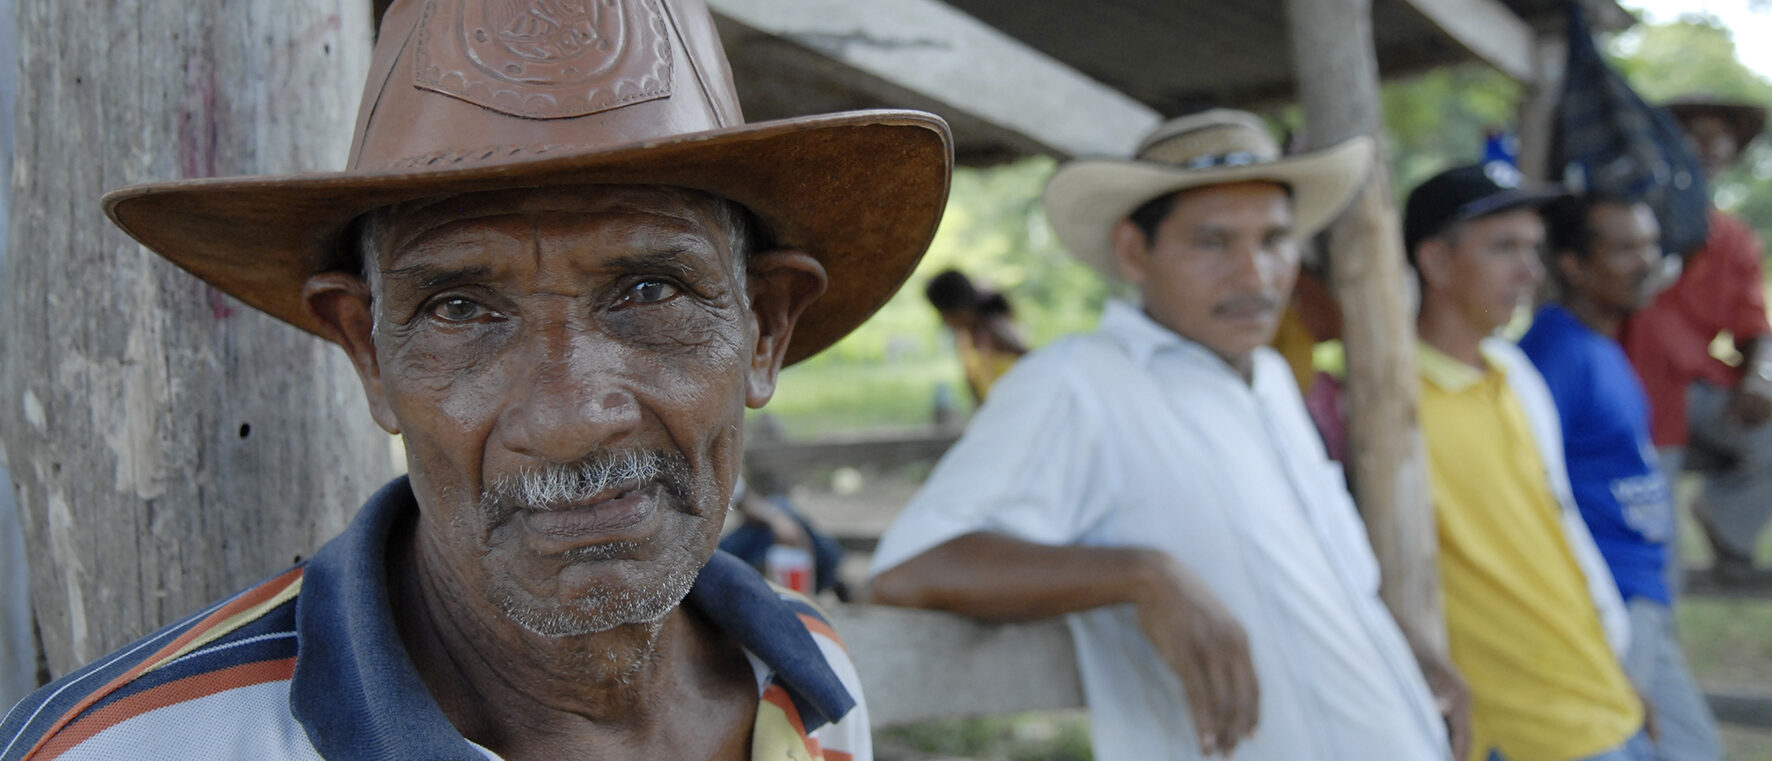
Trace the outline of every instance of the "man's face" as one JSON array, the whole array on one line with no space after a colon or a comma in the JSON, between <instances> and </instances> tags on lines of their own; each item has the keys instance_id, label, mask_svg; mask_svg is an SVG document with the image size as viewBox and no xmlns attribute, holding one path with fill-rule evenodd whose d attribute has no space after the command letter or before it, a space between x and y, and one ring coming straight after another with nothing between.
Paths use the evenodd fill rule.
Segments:
<instances>
[{"instance_id":1,"label":"man's face","mask_svg":"<svg viewBox=\"0 0 1772 761\"><path fill-rule=\"evenodd\" d=\"M1654 295L1655 274L1662 257L1659 226L1652 209L1645 204L1600 203L1590 208L1587 220L1592 236L1591 249L1585 258L1564 255L1558 258L1570 290L1578 290L1597 306L1612 312L1627 313L1645 307Z\"/></svg>"},{"instance_id":2,"label":"man's face","mask_svg":"<svg viewBox=\"0 0 1772 761\"><path fill-rule=\"evenodd\" d=\"M767 400L781 356L770 336L786 341L779 319L758 314L779 307L778 277L757 273L735 262L729 233L705 197L669 188L589 187L490 192L398 207L384 225L368 347L343 341L356 359L379 423L404 436L412 485L422 511L416 547L475 595L533 633L567 637L658 619L678 603L714 547L739 463L743 409ZM321 290L310 280L309 302L344 334L365 332L352 326L359 299L345 289ZM822 270L816 271L811 296L822 290Z\"/></svg>"},{"instance_id":3,"label":"man's face","mask_svg":"<svg viewBox=\"0 0 1772 761\"><path fill-rule=\"evenodd\" d=\"M1171 211L1156 228L1154 239L1149 239L1128 220L1121 220L1113 233L1122 275L1140 288L1146 313L1157 323L1213 351L1235 367L1244 368L1252 351L1271 340L1297 274L1298 252L1293 236L1291 202L1284 188L1274 183L1252 182L1187 190L1175 199Z\"/></svg>"},{"instance_id":4,"label":"man's face","mask_svg":"<svg viewBox=\"0 0 1772 761\"><path fill-rule=\"evenodd\" d=\"M1708 178L1714 180L1733 164L1741 148L1736 139L1735 134L1726 120L1714 114L1700 113L1687 116L1682 122L1690 144L1696 153Z\"/></svg>"},{"instance_id":5,"label":"man's face","mask_svg":"<svg viewBox=\"0 0 1772 761\"><path fill-rule=\"evenodd\" d=\"M1462 222L1443 235L1423 242L1417 252L1426 298L1443 299L1473 328L1485 334L1505 325L1542 279L1541 250L1544 239L1543 226L1536 209L1522 208Z\"/></svg>"}]
</instances>

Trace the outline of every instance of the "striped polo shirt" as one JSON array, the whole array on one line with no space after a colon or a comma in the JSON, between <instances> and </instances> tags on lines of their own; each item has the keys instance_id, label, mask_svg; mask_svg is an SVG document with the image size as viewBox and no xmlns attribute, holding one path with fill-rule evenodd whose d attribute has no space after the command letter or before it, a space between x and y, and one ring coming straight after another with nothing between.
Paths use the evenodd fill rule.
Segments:
<instances>
[{"instance_id":1,"label":"striped polo shirt","mask_svg":"<svg viewBox=\"0 0 1772 761\"><path fill-rule=\"evenodd\" d=\"M0 761L33 761L140 758L366 761L385 759L476 761L498 756L462 737L441 712L403 648L388 601L385 553L394 527L418 508L405 478L398 479L371 498L345 533L326 544L313 558L111 654L29 695L0 721ZM718 552L704 568L686 600L744 648L757 679L759 703L752 735L752 758L840 761L871 760L867 717L855 671L836 635L807 599L768 584L744 563Z\"/></svg>"}]
</instances>

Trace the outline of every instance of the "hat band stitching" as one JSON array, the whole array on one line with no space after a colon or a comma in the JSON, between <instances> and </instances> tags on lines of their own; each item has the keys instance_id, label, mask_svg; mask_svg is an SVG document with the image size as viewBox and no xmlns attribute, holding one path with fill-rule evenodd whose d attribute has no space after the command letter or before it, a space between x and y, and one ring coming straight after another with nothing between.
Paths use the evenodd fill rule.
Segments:
<instances>
[{"instance_id":1,"label":"hat band stitching","mask_svg":"<svg viewBox=\"0 0 1772 761\"><path fill-rule=\"evenodd\" d=\"M1247 153L1256 157L1255 163L1277 160L1280 153L1266 135L1244 128L1219 128L1194 131L1173 136L1144 147L1133 160L1181 166L1201 156L1224 156L1239 153Z\"/></svg>"},{"instance_id":2,"label":"hat band stitching","mask_svg":"<svg viewBox=\"0 0 1772 761\"><path fill-rule=\"evenodd\" d=\"M562 150L580 149L589 150L597 146L582 144L539 144L535 145L517 145L485 146L469 149L445 149L393 160L382 165L385 170L401 170L441 164L458 164L471 161L482 161L494 158L517 158L524 154L539 155Z\"/></svg>"},{"instance_id":3,"label":"hat band stitching","mask_svg":"<svg viewBox=\"0 0 1772 761\"><path fill-rule=\"evenodd\" d=\"M1188 170L1200 170L1212 168L1244 166L1261 163L1261 157L1254 153L1247 151L1237 151L1228 153L1197 156L1179 164L1181 168Z\"/></svg>"}]
</instances>

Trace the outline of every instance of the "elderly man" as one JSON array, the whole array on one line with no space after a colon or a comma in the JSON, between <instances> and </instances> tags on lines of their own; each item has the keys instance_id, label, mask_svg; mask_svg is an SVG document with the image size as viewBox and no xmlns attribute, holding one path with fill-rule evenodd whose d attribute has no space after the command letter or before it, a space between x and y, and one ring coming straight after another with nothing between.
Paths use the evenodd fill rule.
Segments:
<instances>
[{"instance_id":1,"label":"elderly man","mask_svg":"<svg viewBox=\"0 0 1772 761\"><path fill-rule=\"evenodd\" d=\"M1665 283L1658 219L1646 203L1616 197L1586 195L1561 199L1544 207L1550 268L1558 288L1557 302L1542 306L1519 345L1547 381L1559 417L1573 496L1626 602L1632 633L1623 663L1627 676L1653 701L1659 733L1655 740L1657 758L1669 761L1715 761L1721 754L1714 720L1688 670L1675 632L1671 592L1665 582L1674 519L1673 496L1650 439L1648 403L1639 380L1616 339L1624 318L1647 304Z\"/></svg>"},{"instance_id":2,"label":"elderly man","mask_svg":"<svg viewBox=\"0 0 1772 761\"><path fill-rule=\"evenodd\" d=\"M1470 687L1474 733L1472 760L1503 759L1510 761L1633 761L1644 758L1644 709L1618 663L1627 628L1619 594L1571 498L1556 410L1543 380L1516 346L1493 336L1538 285L1544 230L1536 209L1555 195L1521 188L1518 169L1501 162L1448 169L1412 191L1405 209L1405 239L1421 285L1419 366L1423 381L1419 416L1426 444L1440 544L1439 565L1451 654Z\"/></svg>"},{"instance_id":3,"label":"elderly man","mask_svg":"<svg viewBox=\"0 0 1772 761\"><path fill-rule=\"evenodd\" d=\"M1284 158L1259 118L1218 109L1161 124L1130 160L1078 160L1059 169L1045 192L1048 214L1066 247L1105 276L1130 282L1142 304L1109 303L1096 333L1071 338L1030 354L1006 375L878 547L874 592L878 602L944 609L987 620L1026 620L1069 614L1099 759L1186 759L1218 754L1240 759L1446 759L1447 732L1409 644L1377 596L1378 568L1338 470L1327 461L1286 363L1267 347L1299 264L1296 239L1326 226L1361 186L1372 161L1372 145L1363 137L1316 154ZM1451 712L1459 713L1457 677L1437 667Z\"/></svg>"},{"instance_id":4,"label":"elderly man","mask_svg":"<svg viewBox=\"0 0 1772 761\"><path fill-rule=\"evenodd\" d=\"M919 258L940 216L951 153L945 125L926 113L864 112L744 126L710 15L698 0L609 0L556 28L492 0L396 0L384 19L349 168L345 173L170 183L128 188L107 198L111 217L149 247L252 305L338 342L357 366L376 422L405 438L410 475L373 496L350 528L309 561L48 686L12 711L0 732L0 758L380 758L868 758L868 727L852 665L814 609L713 549L740 465L742 410L768 401L779 369L835 341L885 300Z\"/></svg>"},{"instance_id":5,"label":"elderly man","mask_svg":"<svg viewBox=\"0 0 1772 761\"><path fill-rule=\"evenodd\" d=\"M1772 323L1768 322L1762 276L1763 247L1752 227L1740 218L1713 208L1709 215L1709 232L1704 247L1688 255L1680 279L1626 321L1621 342L1642 379L1651 404L1652 433L1671 475L1683 466L1707 472L1703 490L1693 509L1714 551L1716 576L1723 582L1738 582L1752 577L1755 544L1772 514L1772 398ZM1710 180L1715 183L1765 127L1766 109L1759 105L1696 97L1670 102L1666 107L1680 121ZM1711 355L1712 342L1726 332L1743 359L1732 367Z\"/></svg>"}]
</instances>

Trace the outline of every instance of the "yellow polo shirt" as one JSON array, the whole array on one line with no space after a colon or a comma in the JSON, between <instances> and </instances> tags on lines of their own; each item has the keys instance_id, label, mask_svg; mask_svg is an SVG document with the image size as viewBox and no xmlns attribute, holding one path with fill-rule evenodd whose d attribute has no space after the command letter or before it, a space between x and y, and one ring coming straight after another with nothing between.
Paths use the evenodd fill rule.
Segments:
<instances>
[{"instance_id":1,"label":"yellow polo shirt","mask_svg":"<svg viewBox=\"0 0 1772 761\"><path fill-rule=\"evenodd\" d=\"M1471 759L1482 759L1495 747L1512 761L1566 761L1590 756L1623 743L1641 728L1644 718L1641 705L1608 644L1581 571L1564 538L1556 500L1525 413L1499 366L1480 371L1423 344L1417 354L1423 381L1419 417L1427 447L1440 546L1439 567L1452 657L1471 689L1474 732Z\"/></svg>"}]
</instances>

